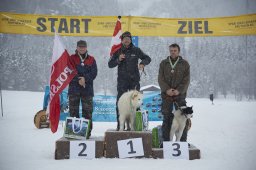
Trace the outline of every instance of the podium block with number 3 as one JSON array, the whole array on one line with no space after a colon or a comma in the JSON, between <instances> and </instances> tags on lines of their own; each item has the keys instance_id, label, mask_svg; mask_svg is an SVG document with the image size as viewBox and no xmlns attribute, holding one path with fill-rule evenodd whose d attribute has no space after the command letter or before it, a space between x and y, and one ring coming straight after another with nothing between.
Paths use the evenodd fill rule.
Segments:
<instances>
[{"instance_id":1,"label":"podium block with number 3","mask_svg":"<svg viewBox=\"0 0 256 170\"><path fill-rule=\"evenodd\" d=\"M132 139L121 140L117 141L118 147L119 158L124 158L140 156L144 156L144 151L143 147L142 138L130 138Z\"/></svg>"},{"instance_id":2,"label":"podium block with number 3","mask_svg":"<svg viewBox=\"0 0 256 170\"><path fill-rule=\"evenodd\" d=\"M164 159L187 159L188 161L189 157L189 154L188 143L186 142L163 142L163 153Z\"/></svg>"}]
</instances>

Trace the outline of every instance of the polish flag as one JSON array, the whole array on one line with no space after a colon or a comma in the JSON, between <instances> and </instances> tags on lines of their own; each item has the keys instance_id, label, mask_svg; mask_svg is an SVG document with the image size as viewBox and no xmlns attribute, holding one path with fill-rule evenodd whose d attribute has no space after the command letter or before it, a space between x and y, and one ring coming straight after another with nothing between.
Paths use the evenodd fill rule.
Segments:
<instances>
[{"instance_id":1,"label":"polish flag","mask_svg":"<svg viewBox=\"0 0 256 170\"><path fill-rule=\"evenodd\" d=\"M111 43L111 47L110 56L114 56L112 55L119 49L120 49L122 44L121 43L121 38L120 38L122 34L121 23L120 18L121 20L121 16L118 16L118 20L117 20L113 35Z\"/></svg>"},{"instance_id":2,"label":"polish flag","mask_svg":"<svg viewBox=\"0 0 256 170\"><path fill-rule=\"evenodd\" d=\"M70 57L67 51L60 40L60 37L55 33L53 52L52 59L52 63L50 79L50 97L48 105L47 112L49 114L50 120L51 130L54 134L57 131L59 122L60 112L60 99L59 95L75 76L77 72L74 65L71 64L69 57Z\"/></svg>"}]
</instances>

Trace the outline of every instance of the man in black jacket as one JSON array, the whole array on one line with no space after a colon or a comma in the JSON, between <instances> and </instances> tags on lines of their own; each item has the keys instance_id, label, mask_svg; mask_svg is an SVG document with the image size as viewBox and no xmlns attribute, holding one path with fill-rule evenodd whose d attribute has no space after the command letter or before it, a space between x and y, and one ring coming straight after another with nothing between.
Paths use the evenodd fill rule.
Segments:
<instances>
[{"instance_id":1,"label":"man in black jacket","mask_svg":"<svg viewBox=\"0 0 256 170\"><path fill-rule=\"evenodd\" d=\"M139 70L144 70L145 65L147 65L151 62L151 58L147 55L139 48L135 47L132 43L132 37L130 32L126 31L121 36L122 43L122 47L117 51L115 52L111 58L108 63L109 68L113 68L117 66L118 66L117 90L118 91L117 98L116 106L117 122L117 129L118 131L120 127L119 122L119 116L117 104L119 99L122 95L124 93L128 91L128 90L132 90L136 89L136 90L140 91L140 77ZM141 61L138 66L139 58Z\"/></svg>"}]
</instances>

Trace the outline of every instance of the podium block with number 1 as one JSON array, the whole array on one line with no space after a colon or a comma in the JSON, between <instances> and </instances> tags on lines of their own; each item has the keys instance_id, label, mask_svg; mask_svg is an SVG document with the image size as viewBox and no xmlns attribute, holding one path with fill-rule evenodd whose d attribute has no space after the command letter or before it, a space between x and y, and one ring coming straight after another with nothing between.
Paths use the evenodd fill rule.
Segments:
<instances>
[{"instance_id":1,"label":"podium block with number 1","mask_svg":"<svg viewBox=\"0 0 256 170\"><path fill-rule=\"evenodd\" d=\"M144 152L143 147L142 138L133 138L131 139L121 140L117 141L118 147L119 158L124 158L140 156L144 156Z\"/></svg>"}]
</instances>

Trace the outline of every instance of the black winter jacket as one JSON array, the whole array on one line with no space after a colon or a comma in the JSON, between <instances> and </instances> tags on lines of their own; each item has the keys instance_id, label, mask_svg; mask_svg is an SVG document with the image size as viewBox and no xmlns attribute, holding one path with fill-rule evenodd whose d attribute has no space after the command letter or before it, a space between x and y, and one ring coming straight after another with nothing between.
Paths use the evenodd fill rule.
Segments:
<instances>
[{"instance_id":1,"label":"black winter jacket","mask_svg":"<svg viewBox=\"0 0 256 170\"><path fill-rule=\"evenodd\" d=\"M133 81L140 81L140 78L138 66L139 59L141 60L140 64L147 65L151 62L151 58L143 52L140 48L136 47L131 43L131 45L127 48L123 46L116 52L115 52L111 58L108 63L109 68L113 68L117 66L118 66L118 81L126 80ZM124 55L125 53L125 58L124 60L120 62L119 59L119 55L123 53Z\"/></svg>"}]
</instances>

